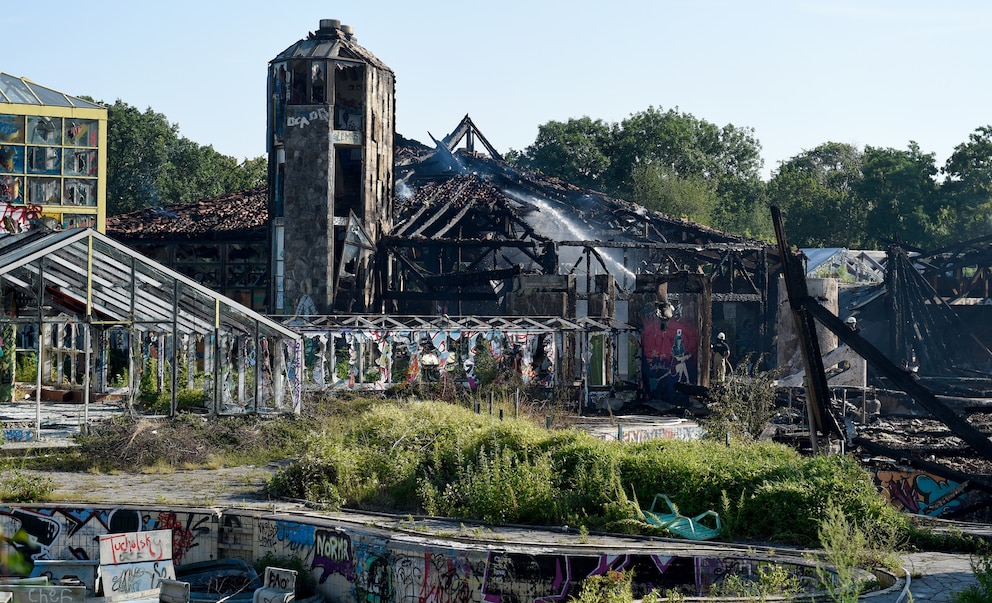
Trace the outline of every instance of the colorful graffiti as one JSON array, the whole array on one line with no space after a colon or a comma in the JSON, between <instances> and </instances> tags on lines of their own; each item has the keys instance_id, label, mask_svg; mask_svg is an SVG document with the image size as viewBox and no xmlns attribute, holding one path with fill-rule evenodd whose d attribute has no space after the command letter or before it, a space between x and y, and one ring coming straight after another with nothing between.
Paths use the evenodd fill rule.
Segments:
<instances>
[{"instance_id":1,"label":"colorful graffiti","mask_svg":"<svg viewBox=\"0 0 992 603\"><path fill-rule=\"evenodd\" d=\"M680 398L675 387L675 383L697 383L700 344L695 313L679 304L676 308L676 316L666 323L654 315L646 314L641 339L641 370L644 380L645 393L649 398L671 402Z\"/></svg>"},{"instance_id":2,"label":"colorful graffiti","mask_svg":"<svg viewBox=\"0 0 992 603\"><path fill-rule=\"evenodd\" d=\"M920 471L907 471L895 469L879 470L874 473L875 480L886 499L896 508L909 513L934 517L940 517L963 504L966 494L965 489L967 484L958 482L929 473Z\"/></svg>"},{"instance_id":3,"label":"colorful graffiti","mask_svg":"<svg viewBox=\"0 0 992 603\"><path fill-rule=\"evenodd\" d=\"M173 533L173 550L170 558L175 560L198 561L212 558L215 548L217 516L211 512L184 512L141 510L130 508L76 508L64 507L38 508L3 506L0 510L0 544L5 551L16 551L32 564L38 560L99 560L99 540L102 535L130 532L138 532L171 529ZM210 542L207 546L200 546L204 542Z\"/></svg>"},{"instance_id":4,"label":"colorful graffiti","mask_svg":"<svg viewBox=\"0 0 992 603\"><path fill-rule=\"evenodd\" d=\"M322 591L331 598L367 603L468 603L476 600L491 603L542 603L565 602L579 595L583 581L589 577L616 571L633 571L635 596L642 597L652 590L660 592L675 589L689 596L705 596L716 585L732 574L755 575L761 565L770 561L735 556L644 554L558 553L545 549L537 553L442 545L422 539L404 539L391 533L313 526L280 519L260 519L256 527L255 549L278 555L290 554L302 560L311 570ZM811 571L803 565L793 565L789 571L799 577Z\"/></svg>"}]
</instances>

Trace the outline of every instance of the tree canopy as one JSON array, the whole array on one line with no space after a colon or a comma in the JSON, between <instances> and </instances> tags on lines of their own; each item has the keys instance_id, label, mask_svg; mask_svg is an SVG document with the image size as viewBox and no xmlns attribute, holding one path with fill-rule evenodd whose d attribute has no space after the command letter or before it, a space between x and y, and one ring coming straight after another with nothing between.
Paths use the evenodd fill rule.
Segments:
<instances>
[{"instance_id":1,"label":"tree canopy","mask_svg":"<svg viewBox=\"0 0 992 603\"><path fill-rule=\"evenodd\" d=\"M114 215L151 207L190 202L209 197L258 187L266 183L267 161L262 157L241 161L218 152L211 146L204 146L179 135L179 125L170 123L165 115L148 108L143 112L119 99L112 105L108 104L108 125L107 214Z\"/></svg>"},{"instance_id":2,"label":"tree canopy","mask_svg":"<svg viewBox=\"0 0 992 603\"><path fill-rule=\"evenodd\" d=\"M842 247L878 250L895 243L913 248L932 249L954 242L992 234L992 126L979 127L958 146L942 168L937 165L934 153L925 153L911 140L905 149L853 145L829 141L782 162L767 181L761 180L761 147L752 130L728 124L722 127L675 109L664 110L651 107L615 124L585 116L539 126L537 140L522 151L510 150L508 160L575 184L628 200L673 217L684 218L735 234L771 240L770 205L781 207L790 241L801 247Z\"/></svg>"},{"instance_id":3,"label":"tree canopy","mask_svg":"<svg viewBox=\"0 0 992 603\"><path fill-rule=\"evenodd\" d=\"M508 158L525 166L568 181L574 184L626 199L670 215L755 234L761 231L770 232L767 211L763 224L753 219L761 199L760 170L762 166L759 144L752 130L729 125L721 127L675 109L664 110L651 107L618 123L610 124L587 117L560 122L553 121L540 126L537 140L523 151L509 153Z\"/></svg>"}]
</instances>

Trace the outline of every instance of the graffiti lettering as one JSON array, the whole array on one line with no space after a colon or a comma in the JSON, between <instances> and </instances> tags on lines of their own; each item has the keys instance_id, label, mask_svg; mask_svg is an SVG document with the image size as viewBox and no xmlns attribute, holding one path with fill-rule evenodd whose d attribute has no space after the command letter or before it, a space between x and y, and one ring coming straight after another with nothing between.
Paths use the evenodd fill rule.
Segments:
<instances>
[{"instance_id":1,"label":"graffiti lettering","mask_svg":"<svg viewBox=\"0 0 992 603\"><path fill-rule=\"evenodd\" d=\"M314 537L314 526L287 522L278 522L277 527L277 540L283 543L287 543L290 549L296 551L313 545Z\"/></svg>"},{"instance_id":2,"label":"graffiti lettering","mask_svg":"<svg viewBox=\"0 0 992 603\"><path fill-rule=\"evenodd\" d=\"M323 121L329 121L329 112L325 109L315 109L304 115L290 116L287 117L287 127L305 127L318 120Z\"/></svg>"},{"instance_id":3,"label":"graffiti lettering","mask_svg":"<svg viewBox=\"0 0 992 603\"><path fill-rule=\"evenodd\" d=\"M13 234L27 231L30 227L31 222L40 218L42 209L39 205L18 205L2 204L3 212L1 218L3 225L3 230L9 233Z\"/></svg>"},{"instance_id":4,"label":"graffiti lettering","mask_svg":"<svg viewBox=\"0 0 992 603\"><path fill-rule=\"evenodd\" d=\"M346 533L318 530L315 535L314 546L314 555L312 569L320 568L324 570L318 582L323 584L331 573L340 573L350 580L354 580L355 574L354 556L350 538Z\"/></svg>"},{"instance_id":5,"label":"graffiti lettering","mask_svg":"<svg viewBox=\"0 0 992 603\"><path fill-rule=\"evenodd\" d=\"M150 577L150 572L148 572L142 567L136 567L125 570L113 579L112 584L112 590L116 592L130 593L140 590L139 586L146 576Z\"/></svg>"},{"instance_id":6,"label":"graffiti lettering","mask_svg":"<svg viewBox=\"0 0 992 603\"><path fill-rule=\"evenodd\" d=\"M100 538L101 562L118 564L122 563L165 560L172 559L171 530L157 530L146 532L138 532L108 535Z\"/></svg>"},{"instance_id":7,"label":"graffiti lettering","mask_svg":"<svg viewBox=\"0 0 992 603\"><path fill-rule=\"evenodd\" d=\"M262 521L258 523L257 531L258 545L264 549L269 549L275 547L278 541L277 536L278 532L276 524L273 522Z\"/></svg>"},{"instance_id":8,"label":"graffiti lettering","mask_svg":"<svg viewBox=\"0 0 992 603\"><path fill-rule=\"evenodd\" d=\"M81 603L85 597L85 589L80 587L50 586L39 586L35 587L15 587L11 589L14 594L13 601L21 600L30 603Z\"/></svg>"}]
</instances>

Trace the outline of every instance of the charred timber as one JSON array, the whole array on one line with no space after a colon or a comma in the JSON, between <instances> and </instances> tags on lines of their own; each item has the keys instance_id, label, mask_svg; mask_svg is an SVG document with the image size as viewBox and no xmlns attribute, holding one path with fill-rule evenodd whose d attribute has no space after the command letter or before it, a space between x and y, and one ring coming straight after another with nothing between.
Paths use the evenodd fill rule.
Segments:
<instances>
[{"instance_id":1,"label":"charred timber","mask_svg":"<svg viewBox=\"0 0 992 603\"><path fill-rule=\"evenodd\" d=\"M682 250L691 252L714 251L760 251L768 249L766 245L754 244L728 243L687 243L615 241L588 240L584 241L574 240L557 241L559 246L582 247L589 246L593 247L639 249Z\"/></svg>"},{"instance_id":2,"label":"charred timber","mask_svg":"<svg viewBox=\"0 0 992 603\"><path fill-rule=\"evenodd\" d=\"M779 252L783 265L783 273L789 302L795 322L807 380L807 397L809 404L811 423L811 444L817 452L816 432L820 432L825 436L832 434L843 437L843 433L829 406L830 392L817 336L814 315L807 303L811 298L808 293L805 277L805 272L797 255L792 253L785 234L779 209L773 206L771 210Z\"/></svg>"},{"instance_id":3,"label":"charred timber","mask_svg":"<svg viewBox=\"0 0 992 603\"><path fill-rule=\"evenodd\" d=\"M519 275L523 271L519 265L511 268L473 272L458 272L429 276L425 278L426 283L433 288L448 286L459 286L479 284L487 284L493 280L501 280Z\"/></svg>"},{"instance_id":4,"label":"charred timber","mask_svg":"<svg viewBox=\"0 0 992 603\"><path fill-rule=\"evenodd\" d=\"M478 247L492 249L496 249L504 247L511 247L523 249L528 248L534 248L546 245L545 241L534 241L505 239L438 239L416 238L401 238L387 237L384 241L385 247L407 247L414 248L429 247L433 248L456 247Z\"/></svg>"},{"instance_id":5,"label":"charred timber","mask_svg":"<svg viewBox=\"0 0 992 603\"><path fill-rule=\"evenodd\" d=\"M808 295L801 303L813 317L853 350L867 360L878 372L911 397L936 419L942 422L956 435L969 444L985 459L992 460L992 442L989 438L942 402L911 374L895 364L869 342L854 331L839 318Z\"/></svg>"}]
</instances>

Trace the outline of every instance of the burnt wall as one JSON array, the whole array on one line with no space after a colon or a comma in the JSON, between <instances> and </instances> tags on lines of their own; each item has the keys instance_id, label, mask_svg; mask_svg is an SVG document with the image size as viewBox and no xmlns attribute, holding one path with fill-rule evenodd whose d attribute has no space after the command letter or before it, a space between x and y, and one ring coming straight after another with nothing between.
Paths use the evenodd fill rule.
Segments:
<instances>
[{"instance_id":1,"label":"burnt wall","mask_svg":"<svg viewBox=\"0 0 992 603\"><path fill-rule=\"evenodd\" d=\"M333 200L334 182L331 167L334 161L330 115L326 107L286 106L285 147L286 151L284 220L285 228L285 297L290 307L296 307L305 295L313 300L318 313L328 313L332 306L334 265Z\"/></svg>"}]
</instances>

